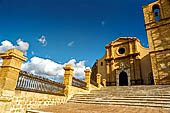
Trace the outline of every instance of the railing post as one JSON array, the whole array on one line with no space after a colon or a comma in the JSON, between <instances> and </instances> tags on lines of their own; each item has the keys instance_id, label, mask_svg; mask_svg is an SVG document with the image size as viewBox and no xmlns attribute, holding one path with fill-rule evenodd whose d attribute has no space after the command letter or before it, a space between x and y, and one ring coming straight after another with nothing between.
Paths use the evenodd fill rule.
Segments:
<instances>
[{"instance_id":1,"label":"railing post","mask_svg":"<svg viewBox=\"0 0 170 113\"><path fill-rule=\"evenodd\" d=\"M103 79L102 82L104 86L102 87L106 87L106 79Z\"/></svg>"},{"instance_id":2,"label":"railing post","mask_svg":"<svg viewBox=\"0 0 170 113\"><path fill-rule=\"evenodd\" d=\"M22 55L24 54L20 51L16 49L11 49L9 50L5 53L0 53L0 57L4 60L3 61L0 71L0 89L3 90L7 90L14 91L16 87L18 76L21 69L21 65L23 62L27 60L27 58Z\"/></svg>"},{"instance_id":3,"label":"railing post","mask_svg":"<svg viewBox=\"0 0 170 113\"><path fill-rule=\"evenodd\" d=\"M64 90L64 94L67 96L69 96L69 86L72 86L72 81L73 73L74 69L72 65L66 65L64 68L65 71L64 76L64 85L66 86Z\"/></svg>"},{"instance_id":4,"label":"railing post","mask_svg":"<svg viewBox=\"0 0 170 113\"><path fill-rule=\"evenodd\" d=\"M90 69L87 69L83 72L85 72L85 82L87 83L86 88L88 91L90 88L90 83L91 71Z\"/></svg>"},{"instance_id":5,"label":"railing post","mask_svg":"<svg viewBox=\"0 0 170 113\"><path fill-rule=\"evenodd\" d=\"M19 73L21 69L21 64L28 59L22 55L24 54L20 51L16 49L11 49L4 53L0 53L0 56L3 60L2 67L1 65L0 72L0 104L0 113L10 113L10 109L12 108L12 103L13 97L15 94L15 90L19 74Z\"/></svg>"},{"instance_id":6,"label":"railing post","mask_svg":"<svg viewBox=\"0 0 170 113\"><path fill-rule=\"evenodd\" d=\"M64 84L65 86L70 85L71 87L72 83L72 80L74 68L73 69L72 65L66 65L64 68L65 71L64 76Z\"/></svg>"},{"instance_id":7,"label":"railing post","mask_svg":"<svg viewBox=\"0 0 170 113\"><path fill-rule=\"evenodd\" d=\"M96 75L97 77L98 88L102 87L100 86L101 82L101 74L97 73L99 74Z\"/></svg>"}]
</instances>

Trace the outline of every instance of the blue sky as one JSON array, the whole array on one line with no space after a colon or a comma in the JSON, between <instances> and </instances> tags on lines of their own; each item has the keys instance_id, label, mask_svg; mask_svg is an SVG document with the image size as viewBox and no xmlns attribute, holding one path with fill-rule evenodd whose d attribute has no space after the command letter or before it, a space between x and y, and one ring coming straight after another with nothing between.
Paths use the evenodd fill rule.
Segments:
<instances>
[{"instance_id":1,"label":"blue sky","mask_svg":"<svg viewBox=\"0 0 170 113\"><path fill-rule=\"evenodd\" d=\"M16 45L16 41L20 38L25 42L29 42L29 48L27 52L27 57L30 59L35 56L43 58L48 58L55 62L62 63L68 62L69 60L74 58L78 61L86 61L85 65L91 67L97 59L99 59L104 55L105 51L105 45L118 38L121 32L121 36L138 37L144 46L148 47L147 37L144 26L144 19L143 15L142 6L150 3L156 0L0 0L0 42L7 40ZM43 37L46 41L42 43L37 40Z\"/></svg>"}]
</instances>

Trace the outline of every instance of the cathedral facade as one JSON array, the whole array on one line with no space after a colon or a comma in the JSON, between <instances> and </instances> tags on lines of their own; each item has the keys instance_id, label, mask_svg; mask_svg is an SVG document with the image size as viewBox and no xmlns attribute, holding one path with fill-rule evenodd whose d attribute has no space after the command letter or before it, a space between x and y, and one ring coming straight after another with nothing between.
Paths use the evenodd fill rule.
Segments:
<instances>
[{"instance_id":1,"label":"cathedral facade","mask_svg":"<svg viewBox=\"0 0 170 113\"><path fill-rule=\"evenodd\" d=\"M127 86L134 85L144 85L142 84L149 85L153 84L157 85L170 84L170 0L159 0L155 2L150 4L143 7L144 16L145 20L145 26L148 38L149 46L149 48L144 48L138 39L134 37L121 37L114 41L113 41L105 46L106 50L106 52L104 56L100 59L96 61L92 68L92 73L91 77L94 81L96 78L96 74L99 73L102 75L102 79L106 79L107 85L115 85L120 86L129 85Z\"/></svg>"}]
</instances>

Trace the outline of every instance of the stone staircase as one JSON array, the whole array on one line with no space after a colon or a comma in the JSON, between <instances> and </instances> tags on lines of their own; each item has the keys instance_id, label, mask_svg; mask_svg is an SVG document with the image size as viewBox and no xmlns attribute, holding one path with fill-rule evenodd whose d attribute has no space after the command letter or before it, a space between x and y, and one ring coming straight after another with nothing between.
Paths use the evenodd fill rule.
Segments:
<instances>
[{"instance_id":1,"label":"stone staircase","mask_svg":"<svg viewBox=\"0 0 170 113\"><path fill-rule=\"evenodd\" d=\"M100 90L94 90L89 94L77 94L72 97L68 102L70 103L74 103L91 104L95 104L114 105L119 105L134 106L153 107L170 108L170 86L166 85L161 85L157 86L118 86L112 86L104 88L103 88Z\"/></svg>"}]
</instances>

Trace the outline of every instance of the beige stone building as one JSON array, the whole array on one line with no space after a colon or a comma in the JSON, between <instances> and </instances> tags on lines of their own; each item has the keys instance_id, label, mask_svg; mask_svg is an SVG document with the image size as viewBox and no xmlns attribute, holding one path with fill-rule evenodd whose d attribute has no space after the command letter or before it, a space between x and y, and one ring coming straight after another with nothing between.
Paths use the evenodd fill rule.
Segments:
<instances>
[{"instance_id":1,"label":"beige stone building","mask_svg":"<svg viewBox=\"0 0 170 113\"><path fill-rule=\"evenodd\" d=\"M118 85L116 86L123 85L133 85L148 84L152 84L152 75L150 59L149 54L149 50L148 48L144 48L138 39L134 37L121 37L116 40L111 42L110 44L106 45L106 52L104 56L100 59L96 61L95 65L94 65L92 70L94 71L92 74L92 76L96 76L94 72L99 73L102 75L102 79L106 79L107 83L107 85Z\"/></svg>"},{"instance_id":2,"label":"beige stone building","mask_svg":"<svg viewBox=\"0 0 170 113\"><path fill-rule=\"evenodd\" d=\"M149 46L149 48L144 48L138 39L133 37L121 37L107 45L106 46L106 52L104 56L100 59L96 61L92 68L92 74L91 78L95 80L96 78L96 74L99 73L102 75L102 78L106 79L107 85L116 85L118 86L125 85L156 84L156 85L163 84L170 84L170 0L159 0L155 2L145 6L143 8L145 23L146 30L148 38Z\"/></svg>"}]
</instances>

